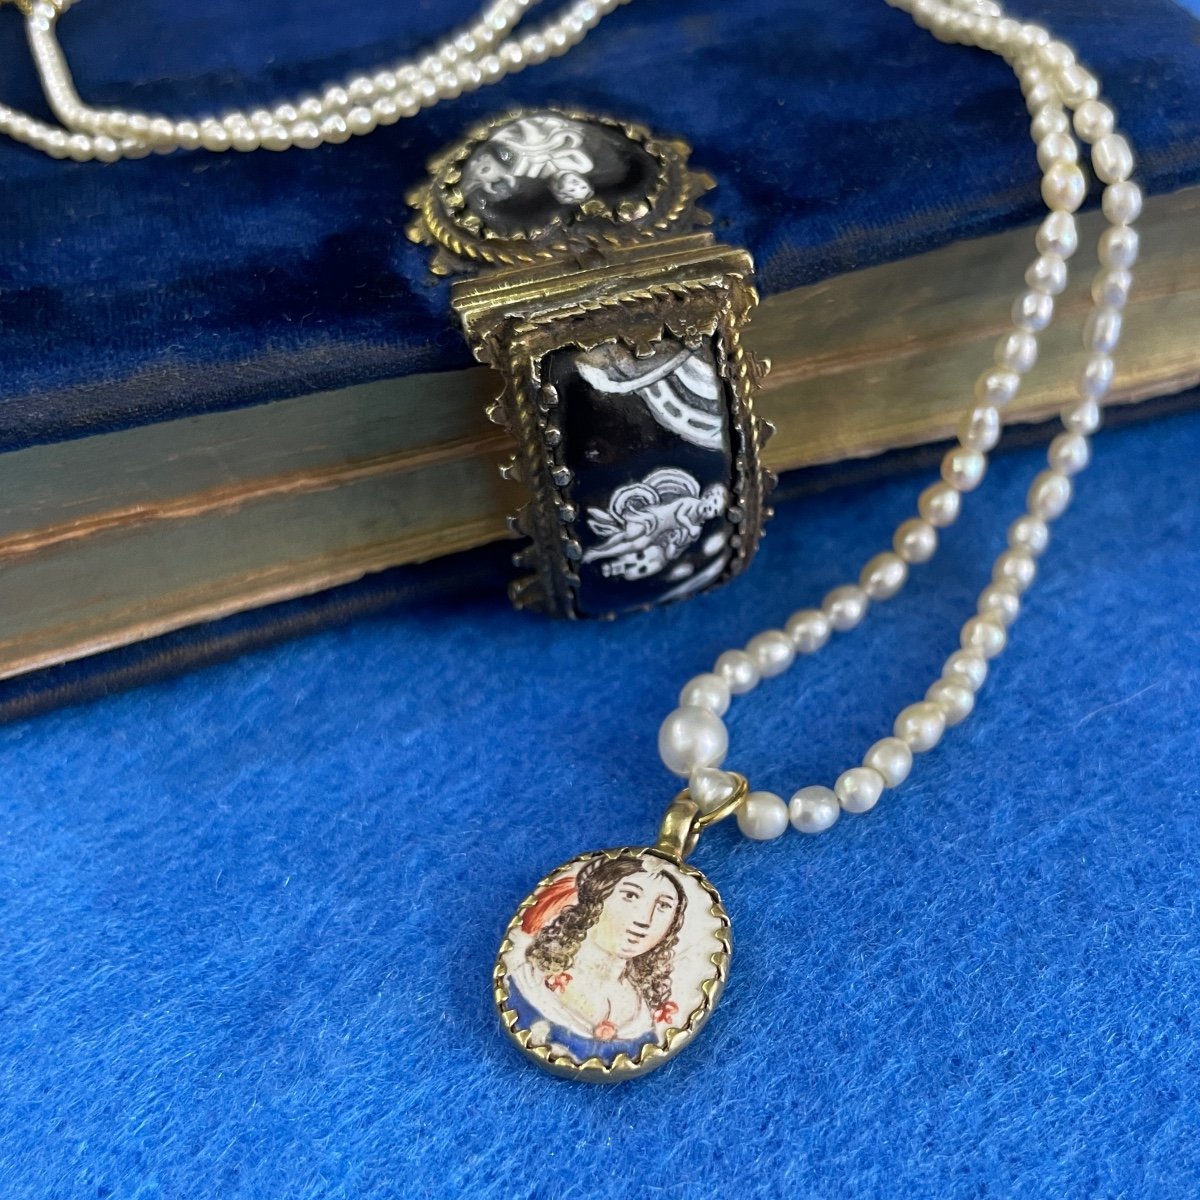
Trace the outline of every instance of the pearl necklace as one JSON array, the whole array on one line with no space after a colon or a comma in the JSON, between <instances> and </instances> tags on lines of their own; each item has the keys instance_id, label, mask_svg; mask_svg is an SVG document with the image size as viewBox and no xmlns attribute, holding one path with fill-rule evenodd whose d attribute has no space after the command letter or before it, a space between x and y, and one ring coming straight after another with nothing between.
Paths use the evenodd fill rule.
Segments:
<instances>
[{"instance_id":1,"label":"pearl necklace","mask_svg":"<svg viewBox=\"0 0 1200 1200\"><path fill-rule=\"evenodd\" d=\"M316 94L253 110L232 111L222 117L174 119L151 113L90 107L78 95L57 36L57 22L75 0L10 0L24 12L27 40L48 103L63 126L57 127L0 103L0 132L54 157L107 162L181 150L236 151L310 149L325 143L340 143L407 118L446 99L452 99L569 51L608 13L629 0L574 0L537 30L509 37L524 15L541 0L493 0L469 26L418 57L364 73Z\"/></svg>"},{"instance_id":2,"label":"pearl necklace","mask_svg":"<svg viewBox=\"0 0 1200 1200\"><path fill-rule=\"evenodd\" d=\"M940 40L988 50L1011 65L1026 99L1048 213L1035 235L1037 251L1012 310L1013 329L996 344L993 364L982 372L938 480L919 494L916 516L901 522L888 549L866 562L856 581L834 588L821 601L719 656L712 670L689 680L659 732L658 749L666 768L689 782L666 810L655 845L584 853L546 876L520 906L504 936L493 973L494 998L507 1036L534 1062L562 1076L609 1081L646 1073L677 1053L705 1023L725 984L731 955L730 922L716 890L686 859L706 827L732 814L750 839L773 839L792 827L807 835L829 830L844 812L863 814L909 776L914 760L970 715L992 659L1001 653L1049 539L1049 528L1073 498L1073 479L1090 461L1089 437L1099 427L1137 252L1141 191L1131 179L1133 156L1093 75L1047 29L1007 17L994 0L886 0ZM729 746L723 717L732 701L863 622L872 602L886 602L903 588L911 568L930 560L938 548L938 532L958 519L964 496L978 488L1001 431L1001 414L1036 361L1039 335L1050 323L1078 242L1075 217L1088 188L1071 130L1089 149L1108 227L1100 239L1077 398L1060 411L1064 430L1050 443L1047 466L1030 483L1026 510L1009 526L1007 542L942 674L833 786L802 786L790 799L751 789L743 775L722 769ZM0 104L0 131L58 158L113 160L181 149L281 150L347 140L565 52L624 0L576 0L535 32L509 36L536 0L495 0L470 27L421 56L287 104L192 121L88 106L78 97L56 36L56 22L73 0L12 0L24 10L30 48L60 129Z\"/></svg>"},{"instance_id":3,"label":"pearl necklace","mask_svg":"<svg viewBox=\"0 0 1200 1200\"><path fill-rule=\"evenodd\" d=\"M760 632L742 649L725 650L712 669L687 683L659 732L659 754L669 770L690 780L690 791L701 804L732 786L716 768L725 758L729 743L722 718L734 695L744 694L825 645L832 635L857 628L873 602L888 601L903 588L911 567L929 561L937 551L938 531L957 520L964 496L979 486L1001 431L1001 410L1012 401L1037 356L1037 337L1050 323L1078 242L1074 215L1085 197L1086 183L1070 127L1090 147L1094 175L1105 184L1102 204L1109 226L1099 241L1100 268L1091 287L1094 304L1082 333L1087 357L1077 380L1078 398L1060 412L1065 429L1048 447L1048 468L1035 476L1027 495L1028 510L1014 521L974 615L962 626L961 644L923 698L899 713L891 736L880 739L830 786L802 786L787 803L771 792L752 792L737 810L738 825L747 837L772 840L791 826L809 835L830 829L843 811L858 814L872 809L885 789L900 786L912 770L913 756L933 749L946 730L969 717L992 660L1001 653L1049 538L1049 526L1070 504L1075 476L1090 462L1089 436L1099 427L1101 402L1113 379L1113 361L1139 238L1132 226L1142 207L1141 190L1130 179L1134 161L1126 139L1114 131L1114 110L1098 99L1098 79L1078 63L1072 50L1041 27L1007 18L993 0L888 0L940 40L978 47L999 55L1014 69L1025 97L1042 177L1041 193L1049 212L1035 236L1038 255L1025 274L1027 289L1013 302L1013 329L996 343L994 365L984 370L974 386L975 402L959 423L958 442L941 460L941 479L919 494L918 515L900 523L889 549L865 563L856 582L835 587L817 607L794 612L783 628Z\"/></svg>"}]
</instances>

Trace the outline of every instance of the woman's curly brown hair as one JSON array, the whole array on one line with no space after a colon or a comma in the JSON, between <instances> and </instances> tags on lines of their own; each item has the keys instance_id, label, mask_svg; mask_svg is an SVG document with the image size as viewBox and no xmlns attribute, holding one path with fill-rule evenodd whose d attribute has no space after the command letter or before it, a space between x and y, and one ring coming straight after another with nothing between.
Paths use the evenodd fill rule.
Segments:
<instances>
[{"instance_id":1,"label":"woman's curly brown hair","mask_svg":"<svg viewBox=\"0 0 1200 1200\"><path fill-rule=\"evenodd\" d=\"M549 973L569 970L588 932L598 919L605 903L622 879L646 869L639 858L622 857L614 859L594 859L581 869L576 880L578 900L534 936L526 957L540 969ZM678 902L671 923L662 941L654 948L628 961L623 975L637 990L653 1011L660 1008L671 999L671 972L674 952L682 926L686 907L686 897L680 884L670 872L662 872L677 892Z\"/></svg>"}]
</instances>

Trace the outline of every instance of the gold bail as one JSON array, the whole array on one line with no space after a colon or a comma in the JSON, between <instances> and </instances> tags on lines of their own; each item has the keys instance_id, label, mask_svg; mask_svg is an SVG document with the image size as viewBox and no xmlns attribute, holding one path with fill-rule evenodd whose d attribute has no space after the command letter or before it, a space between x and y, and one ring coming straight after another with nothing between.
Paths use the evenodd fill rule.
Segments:
<instances>
[{"instance_id":1,"label":"gold bail","mask_svg":"<svg viewBox=\"0 0 1200 1200\"><path fill-rule=\"evenodd\" d=\"M749 792L748 779L736 772L728 772L735 785L729 795L708 811L703 810L691 796L689 789L683 789L668 806L661 823L655 849L681 862L694 851L703 830L733 814L741 806Z\"/></svg>"}]
</instances>

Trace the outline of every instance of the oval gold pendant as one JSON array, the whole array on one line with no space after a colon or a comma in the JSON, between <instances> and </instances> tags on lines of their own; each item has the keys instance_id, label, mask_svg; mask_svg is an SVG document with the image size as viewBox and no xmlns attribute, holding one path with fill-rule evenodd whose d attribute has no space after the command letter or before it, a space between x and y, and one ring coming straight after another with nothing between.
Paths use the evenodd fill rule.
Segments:
<instances>
[{"instance_id":1,"label":"oval gold pendant","mask_svg":"<svg viewBox=\"0 0 1200 1200\"><path fill-rule=\"evenodd\" d=\"M712 1013L727 976L732 947L730 922L716 890L701 872L656 848L621 848L581 854L545 877L521 904L506 931L493 972L494 997L504 1029L523 1054L542 1067L561 1076L599 1082L614 1082L646 1073L663 1064L690 1042Z\"/></svg>"}]
</instances>

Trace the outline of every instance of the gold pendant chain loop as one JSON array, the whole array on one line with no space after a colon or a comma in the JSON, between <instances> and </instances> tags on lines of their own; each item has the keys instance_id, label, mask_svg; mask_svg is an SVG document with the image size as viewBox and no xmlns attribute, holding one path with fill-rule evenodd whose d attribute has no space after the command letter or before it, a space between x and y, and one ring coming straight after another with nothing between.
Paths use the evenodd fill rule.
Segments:
<instances>
[{"instance_id":1,"label":"gold pendant chain loop","mask_svg":"<svg viewBox=\"0 0 1200 1200\"><path fill-rule=\"evenodd\" d=\"M689 789L682 790L668 806L661 823L655 849L681 862L694 851L701 833L710 826L734 814L741 806L749 793L748 780L738 772L726 772L733 783L733 790L710 807L703 807L693 798Z\"/></svg>"}]
</instances>

